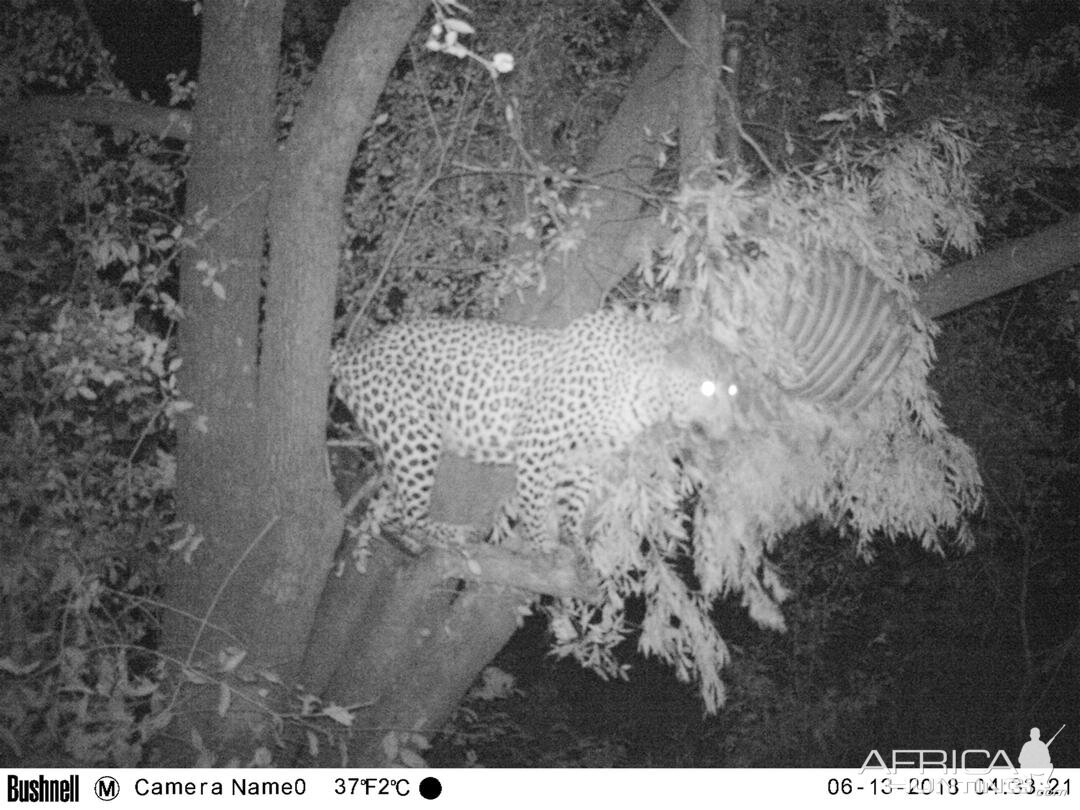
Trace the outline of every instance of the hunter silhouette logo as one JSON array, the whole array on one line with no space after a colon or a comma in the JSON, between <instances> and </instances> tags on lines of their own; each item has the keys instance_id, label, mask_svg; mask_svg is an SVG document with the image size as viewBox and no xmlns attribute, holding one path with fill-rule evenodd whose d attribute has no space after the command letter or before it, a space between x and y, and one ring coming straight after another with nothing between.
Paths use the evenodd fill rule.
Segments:
<instances>
[{"instance_id":1,"label":"hunter silhouette logo","mask_svg":"<svg viewBox=\"0 0 1080 810\"><path fill-rule=\"evenodd\" d=\"M1048 742L1043 743L1040 738L1040 729L1034 726L1030 732L1030 738L1023 746L1019 755L1019 764L1021 768L1037 770L1051 769L1053 767L1049 751L1049 747L1064 728L1064 723Z\"/></svg>"},{"instance_id":2,"label":"hunter silhouette logo","mask_svg":"<svg viewBox=\"0 0 1080 810\"><path fill-rule=\"evenodd\" d=\"M860 768L860 774L870 770L882 770L894 774L903 769L917 769L921 772L942 769L957 772L987 774L1004 769L1016 773L1022 769L1033 775L1037 772L1048 774L1053 771L1049 747L1065 727L1064 723L1047 743L1041 742L1039 728L1031 728L1030 739L1022 748L1016 765L1005 751L1000 749L993 753L985 749L946 750L940 749L893 749L889 759L877 750L871 750Z\"/></svg>"}]
</instances>

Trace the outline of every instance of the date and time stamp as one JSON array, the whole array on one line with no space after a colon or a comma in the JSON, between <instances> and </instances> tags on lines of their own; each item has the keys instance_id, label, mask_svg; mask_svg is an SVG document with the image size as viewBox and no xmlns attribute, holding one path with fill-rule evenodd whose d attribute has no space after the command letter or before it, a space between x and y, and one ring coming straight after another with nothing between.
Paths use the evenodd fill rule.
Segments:
<instances>
[{"instance_id":1,"label":"date and time stamp","mask_svg":"<svg viewBox=\"0 0 1080 810\"><path fill-rule=\"evenodd\" d=\"M829 778L826 785L827 795L836 797L856 795L881 796L971 796L990 795L1013 796L1071 796L1072 787L1070 778L1059 779L1053 776L1045 777L1025 776L1021 774L1006 776L930 776L923 773L912 776L894 774L883 776L872 776Z\"/></svg>"}]
</instances>

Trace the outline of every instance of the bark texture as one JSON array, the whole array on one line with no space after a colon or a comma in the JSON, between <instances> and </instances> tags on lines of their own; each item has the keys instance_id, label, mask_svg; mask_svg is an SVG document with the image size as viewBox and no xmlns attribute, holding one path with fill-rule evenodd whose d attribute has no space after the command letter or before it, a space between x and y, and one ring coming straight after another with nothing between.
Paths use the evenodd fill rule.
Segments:
<instances>
[{"instance_id":1,"label":"bark texture","mask_svg":"<svg viewBox=\"0 0 1080 810\"><path fill-rule=\"evenodd\" d=\"M179 332L181 394L195 406L178 425L177 516L205 538L190 565L176 559L168 579L162 643L166 653L179 661L203 664L226 646L250 648L261 661L268 659L258 647L259 623L251 606L264 598L258 587L265 546L260 546L272 509L253 483L259 453L256 417L259 280L274 143L273 91L276 83L283 0L247 7L211 3L205 10L198 109L199 137L193 141L186 189L188 218L195 221L197 247L184 254L180 275L180 301L186 313ZM208 746L227 755L242 757L251 724L260 722L249 713L251 705L238 700L222 722L207 723L219 695L215 687L185 684L185 701L192 710L177 715L172 748L158 752L166 763L192 762L197 752L187 746L195 729ZM222 301L204 283L200 261L213 267L226 292Z\"/></svg>"},{"instance_id":2,"label":"bark texture","mask_svg":"<svg viewBox=\"0 0 1080 810\"><path fill-rule=\"evenodd\" d=\"M917 285L919 307L927 315L938 317L1006 291L1061 271L1080 263L1080 215L1073 215L1059 223L1029 236L1011 240L994 249L944 269L933 277Z\"/></svg>"}]
</instances>

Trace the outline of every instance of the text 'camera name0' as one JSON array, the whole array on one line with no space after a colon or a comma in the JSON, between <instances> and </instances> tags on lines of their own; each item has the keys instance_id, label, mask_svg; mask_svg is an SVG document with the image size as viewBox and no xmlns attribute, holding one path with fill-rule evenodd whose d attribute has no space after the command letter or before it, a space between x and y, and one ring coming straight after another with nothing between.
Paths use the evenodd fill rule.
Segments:
<instances>
[{"instance_id":1,"label":"text 'camera name0'","mask_svg":"<svg viewBox=\"0 0 1080 810\"><path fill-rule=\"evenodd\" d=\"M205 781L157 781L139 777L134 784L136 794L143 796L224 795L226 783L217 780ZM306 791L306 782L302 777L292 781L278 780L267 780L261 781L242 779L233 779L229 785L231 795L240 796L303 795Z\"/></svg>"}]
</instances>

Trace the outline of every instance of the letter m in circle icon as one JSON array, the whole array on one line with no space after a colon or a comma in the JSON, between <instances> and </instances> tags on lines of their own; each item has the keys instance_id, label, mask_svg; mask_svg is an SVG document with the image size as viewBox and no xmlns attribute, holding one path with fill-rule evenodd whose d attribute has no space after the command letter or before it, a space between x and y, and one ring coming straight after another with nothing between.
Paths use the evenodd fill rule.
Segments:
<instances>
[{"instance_id":1,"label":"letter m in circle icon","mask_svg":"<svg viewBox=\"0 0 1080 810\"><path fill-rule=\"evenodd\" d=\"M94 792L97 798L103 801L111 801L117 797L119 790L119 784L117 780L110 776L103 776L96 781L94 787Z\"/></svg>"}]
</instances>

